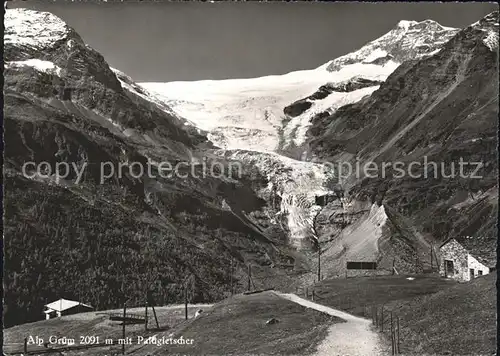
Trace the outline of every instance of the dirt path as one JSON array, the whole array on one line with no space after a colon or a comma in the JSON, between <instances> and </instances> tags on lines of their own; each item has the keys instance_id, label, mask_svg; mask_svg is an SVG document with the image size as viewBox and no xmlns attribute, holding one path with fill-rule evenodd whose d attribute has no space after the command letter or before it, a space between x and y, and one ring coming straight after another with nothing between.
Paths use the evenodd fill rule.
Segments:
<instances>
[{"instance_id":1,"label":"dirt path","mask_svg":"<svg viewBox=\"0 0 500 356\"><path fill-rule=\"evenodd\" d=\"M371 321L363 318L357 317L347 313L301 298L294 294L287 294L274 292L279 296L306 307L314 309L324 313L344 319L346 323L338 323L330 326L328 335L318 347L318 349L314 356L384 356L389 354L382 343L378 333L371 329Z\"/></svg>"}]
</instances>

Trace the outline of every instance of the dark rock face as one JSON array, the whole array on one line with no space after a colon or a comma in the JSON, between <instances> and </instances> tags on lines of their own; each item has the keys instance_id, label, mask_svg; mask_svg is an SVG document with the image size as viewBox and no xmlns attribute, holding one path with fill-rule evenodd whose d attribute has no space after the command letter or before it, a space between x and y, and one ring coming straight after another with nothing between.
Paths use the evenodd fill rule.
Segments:
<instances>
[{"instance_id":1,"label":"dark rock face","mask_svg":"<svg viewBox=\"0 0 500 356\"><path fill-rule=\"evenodd\" d=\"M349 160L354 164L356 159L362 163L375 162L380 167L383 162L401 162L407 167L413 162L421 163L412 167L412 174L418 178L408 176L400 177L392 167L388 170L385 177L371 178L363 175L358 179L352 177L345 182L351 194L358 199L377 202L409 220L415 229L432 241L443 241L450 237L460 239L470 235L478 239L477 250L494 255L496 248L496 232L493 227L496 221L498 192L497 178L498 70L498 11L456 34L438 53L420 60L405 62L369 97L357 103L340 108L333 115L316 117L308 133L310 138L309 144L314 156L328 161ZM483 177L479 179L469 176L477 165L469 164L462 176L457 172L460 159L466 162L484 162L478 174ZM445 177L453 168L456 173L454 177Z\"/></svg>"},{"instance_id":2,"label":"dark rock face","mask_svg":"<svg viewBox=\"0 0 500 356\"><path fill-rule=\"evenodd\" d=\"M324 89L325 91L330 93L333 92L350 92L367 87L378 86L383 83L383 81L373 80L368 79L360 77L356 77L344 82L332 84L327 84Z\"/></svg>"},{"instance_id":3,"label":"dark rock face","mask_svg":"<svg viewBox=\"0 0 500 356\"><path fill-rule=\"evenodd\" d=\"M374 61L366 62L366 63L378 65L382 66L389 62L389 61L394 60L394 57L391 55L385 55L387 56L380 57L373 60Z\"/></svg>"},{"instance_id":4,"label":"dark rock face","mask_svg":"<svg viewBox=\"0 0 500 356\"><path fill-rule=\"evenodd\" d=\"M367 87L380 85L383 81L372 80L360 77L355 77L351 79L340 83L329 83L322 86L313 94L303 99L297 101L284 108L285 115L289 117L296 117L307 111L311 107L314 100L320 100L325 98L333 92L350 92Z\"/></svg>"},{"instance_id":5,"label":"dark rock face","mask_svg":"<svg viewBox=\"0 0 500 356\"><path fill-rule=\"evenodd\" d=\"M221 299L230 289L230 262L234 260L236 290L240 289L239 278L243 278L247 263L264 266L290 259L269 223L267 227L251 219L250 214L265 207L267 203L256 196L244 181L207 175L203 178L201 163L181 170L186 179L178 176L160 177L154 164L150 173L139 176L135 168L126 165L122 172L102 182L102 162L108 162L115 167L124 162L138 162L145 167L149 160L159 162L201 162L205 157L207 166L216 161L228 177L227 162L209 153L210 145L203 134L188 126L167 107L158 103L128 78L115 73L98 53L85 45L79 36L59 19L51 14L19 9L7 11L6 19L4 88L5 156L5 326L39 319L45 302L62 297L84 301L99 309L120 307L126 295L131 305L139 305L147 292L158 305L182 300L182 282L191 274L190 301L195 302ZM82 172L80 183L76 183L77 174L74 170L64 179L57 180L54 175L43 177L30 170L31 179L22 174L23 163L47 161L45 169L53 172L58 165L65 162ZM264 288L266 280L255 280L256 286ZM266 271L272 276L277 269Z\"/></svg>"},{"instance_id":6,"label":"dark rock face","mask_svg":"<svg viewBox=\"0 0 500 356\"><path fill-rule=\"evenodd\" d=\"M312 106L312 102L306 100L306 99L302 99L300 100L295 102L284 108L284 114L290 117L296 117L300 115L306 111Z\"/></svg>"}]
</instances>

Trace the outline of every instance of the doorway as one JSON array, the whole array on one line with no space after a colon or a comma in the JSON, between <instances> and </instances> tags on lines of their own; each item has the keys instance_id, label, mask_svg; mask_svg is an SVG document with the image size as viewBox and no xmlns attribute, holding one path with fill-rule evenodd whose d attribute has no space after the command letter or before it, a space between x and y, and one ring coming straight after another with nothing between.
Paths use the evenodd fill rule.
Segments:
<instances>
[{"instance_id":1,"label":"doorway","mask_svg":"<svg viewBox=\"0 0 500 356\"><path fill-rule=\"evenodd\" d=\"M450 278L454 276L454 265L452 260L445 260L445 276Z\"/></svg>"}]
</instances>

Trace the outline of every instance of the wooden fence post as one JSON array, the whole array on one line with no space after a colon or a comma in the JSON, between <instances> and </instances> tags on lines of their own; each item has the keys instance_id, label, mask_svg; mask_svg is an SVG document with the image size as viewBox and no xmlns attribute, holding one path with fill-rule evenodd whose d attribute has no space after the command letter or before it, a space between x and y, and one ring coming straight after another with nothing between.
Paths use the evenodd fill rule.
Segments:
<instances>
[{"instance_id":1,"label":"wooden fence post","mask_svg":"<svg viewBox=\"0 0 500 356\"><path fill-rule=\"evenodd\" d=\"M384 330L383 325L384 327L384 307L382 304L381 315L381 332L385 331Z\"/></svg>"},{"instance_id":2,"label":"wooden fence post","mask_svg":"<svg viewBox=\"0 0 500 356\"><path fill-rule=\"evenodd\" d=\"M400 331L399 316L396 317L397 329L397 354L401 353L400 352Z\"/></svg>"},{"instance_id":3,"label":"wooden fence post","mask_svg":"<svg viewBox=\"0 0 500 356\"><path fill-rule=\"evenodd\" d=\"M233 258L231 255L231 262L230 279L230 283L231 293L231 297L234 293L233 282L233 272L234 274L233 267Z\"/></svg>"},{"instance_id":4,"label":"wooden fence post","mask_svg":"<svg viewBox=\"0 0 500 356\"><path fill-rule=\"evenodd\" d=\"M157 316L154 305L152 305L152 309L154 316L156 324L158 329L160 328L159 325L158 319Z\"/></svg>"},{"instance_id":5,"label":"wooden fence post","mask_svg":"<svg viewBox=\"0 0 500 356\"><path fill-rule=\"evenodd\" d=\"M251 289L251 266L249 263L248 268L248 286L247 290L250 291Z\"/></svg>"},{"instance_id":6,"label":"wooden fence post","mask_svg":"<svg viewBox=\"0 0 500 356\"><path fill-rule=\"evenodd\" d=\"M321 280L321 246L319 246L318 253L318 264L317 277L319 283Z\"/></svg>"},{"instance_id":7,"label":"wooden fence post","mask_svg":"<svg viewBox=\"0 0 500 356\"><path fill-rule=\"evenodd\" d=\"M432 261L430 261L431 265L431 272L433 272L433 258L432 249L432 245L431 247L431 251L430 256L431 254L430 258L431 256L430 260Z\"/></svg>"},{"instance_id":8,"label":"wooden fence post","mask_svg":"<svg viewBox=\"0 0 500 356\"><path fill-rule=\"evenodd\" d=\"M146 300L145 307L145 324L144 322L145 329L147 332L148 322L148 303Z\"/></svg>"},{"instance_id":9,"label":"wooden fence post","mask_svg":"<svg viewBox=\"0 0 500 356\"><path fill-rule=\"evenodd\" d=\"M392 310L390 313L390 318L391 328L390 326L391 334L391 355L395 355L394 335L393 324L393 319Z\"/></svg>"},{"instance_id":10,"label":"wooden fence post","mask_svg":"<svg viewBox=\"0 0 500 356\"><path fill-rule=\"evenodd\" d=\"M125 330L126 326L126 303L124 303L123 308L123 320L122 337L123 340L122 345L122 354L125 354L125 350L126 332Z\"/></svg>"},{"instance_id":11,"label":"wooden fence post","mask_svg":"<svg viewBox=\"0 0 500 356\"><path fill-rule=\"evenodd\" d=\"M315 301L315 292L313 288L312 293L312 301Z\"/></svg>"},{"instance_id":12,"label":"wooden fence post","mask_svg":"<svg viewBox=\"0 0 500 356\"><path fill-rule=\"evenodd\" d=\"M187 289L187 282L184 286L184 294L185 310L185 320L188 320L188 306Z\"/></svg>"},{"instance_id":13,"label":"wooden fence post","mask_svg":"<svg viewBox=\"0 0 500 356\"><path fill-rule=\"evenodd\" d=\"M24 353L27 353L28 351L27 344L28 346L28 339L26 336L24 339L24 346L23 350L24 348Z\"/></svg>"}]
</instances>

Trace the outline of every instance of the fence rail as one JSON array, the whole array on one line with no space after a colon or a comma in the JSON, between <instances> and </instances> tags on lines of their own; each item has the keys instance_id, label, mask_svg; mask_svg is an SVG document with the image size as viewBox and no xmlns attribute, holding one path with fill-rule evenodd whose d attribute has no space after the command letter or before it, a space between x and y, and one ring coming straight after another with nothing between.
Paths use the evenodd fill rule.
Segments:
<instances>
[{"instance_id":1,"label":"fence rail","mask_svg":"<svg viewBox=\"0 0 500 356\"><path fill-rule=\"evenodd\" d=\"M391 347L392 355L397 355L401 354L401 339L404 335L401 331L401 325L399 316L391 309L388 308L383 305L374 305L364 309L365 317L371 317L372 322L376 329L388 337L391 341Z\"/></svg>"},{"instance_id":2,"label":"fence rail","mask_svg":"<svg viewBox=\"0 0 500 356\"><path fill-rule=\"evenodd\" d=\"M133 320L142 321L142 323L145 319L145 315L138 314L126 313L125 315L122 313L111 313L113 314L109 314L110 321L111 320Z\"/></svg>"}]
</instances>

